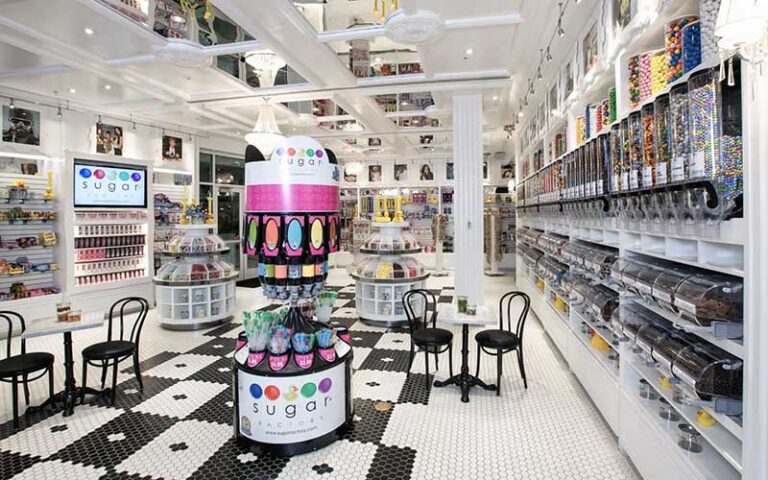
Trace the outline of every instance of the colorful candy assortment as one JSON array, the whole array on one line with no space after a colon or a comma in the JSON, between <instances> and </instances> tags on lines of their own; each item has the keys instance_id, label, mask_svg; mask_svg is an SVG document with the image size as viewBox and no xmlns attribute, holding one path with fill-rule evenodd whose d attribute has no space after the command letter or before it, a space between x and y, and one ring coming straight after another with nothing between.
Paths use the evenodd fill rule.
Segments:
<instances>
[{"instance_id":1,"label":"colorful candy assortment","mask_svg":"<svg viewBox=\"0 0 768 480\"><path fill-rule=\"evenodd\" d=\"M671 175L670 169L671 167L671 127L670 129L671 119L670 98L669 94L665 94L658 97L654 104L654 115L655 123L654 134L656 157L657 164L656 168L655 185L663 185L667 183Z\"/></svg>"},{"instance_id":2,"label":"colorful candy assortment","mask_svg":"<svg viewBox=\"0 0 768 480\"><path fill-rule=\"evenodd\" d=\"M631 162L630 155L630 147L631 139L628 119L623 119L620 124L621 136L621 176L622 174L621 183L621 187L622 191L629 190L630 188L630 166ZM635 180L635 185L638 183Z\"/></svg>"},{"instance_id":3,"label":"colorful candy assortment","mask_svg":"<svg viewBox=\"0 0 768 480\"><path fill-rule=\"evenodd\" d=\"M633 56L628 59L628 79L629 101L630 106L633 107L638 106L641 100L640 89L640 56Z\"/></svg>"},{"instance_id":4,"label":"colorful candy assortment","mask_svg":"<svg viewBox=\"0 0 768 480\"><path fill-rule=\"evenodd\" d=\"M667 58L665 50L659 50L652 54L651 61L651 85L652 95L657 95L665 89L667 85Z\"/></svg>"},{"instance_id":5,"label":"colorful candy assortment","mask_svg":"<svg viewBox=\"0 0 768 480\"><path fill-rule=\"evenodd\" d=\"M649 188L655 186L657 160L656 157L654 137L655 119L654 105L651 103L644 106L641 111L643 164L642 175L642 180L641 184L643 188Z\"/></svg>"},{"instance_id":6,"label":"colorful candy assortment","mask_svg":"<svg viewBox=\"0 0 768 480\"><path fill-rule=\"evenodd\" d=\"M618 117L617 106L617 95L616 88L612 87L609 91L609 103L610 121L610 125L616 122Z\"/></svg>"},{"instance_id":7,"label":"colorful candy assortment","mask_svg":"<svg viewBox=\"0 0 768 480\"><path fill-rule=\"evenodd\" d=\"M667 64L667 82L671 83L681 77L684 72L684 64L683 57L684 53L683 36L683 29L692 22L699 19L695 16L684 16L667 23L665 31L665 45Z\"/></svg>"},{"instance_id":8,"label":"colorful candy assortment","mask_svg":"<svg viewBox=\"0 0 768 480\"><path fill-rule=\"evenodd\" d=\"M639 88L639 97L641 102L652 96L651 73L651 60L654 52L645 52L639 56L639 74L638 78Z\"/></svg>"},{"instance_id":9,"label":"colorful candy assortment","mask_svg":"<svg viewBox=\"0 0 768 480\"><path fill-rule=\"evenodd\" d=\"M610 187L610 192L617 192L622 190L622 144L621 131L619 125L615 125L611 128L610 135L610 141L611 167L612 177Z\"/></svg>"},{"instance_id":10,"label":"colorful candy assortment","mask_svg":"<svg viewBox=\"0 0 768 480\"><path fill-rule=\"evenodd\" d=\"M682 31L683 53L683 71L686 73L697 67L701 62L701 35L700 22L696 21L684 27Z\"/></svg>"},{"instance_id":11,"label":"colorful candy assortment","mask_svg":"<svg viewBox=\"0 0 768 480\"><path fill-rule=\"evenodd\" d=\"M598 111L599 125L598 132L606 131L610 126L612 122L611 118L610 99L604 99L601 103Z\"/></svg>"},{"instance_id":12,"label":"colorful candy assortment","mask_svg":"<svg viewBox=\"0 0 768 480\"><path fill-rule=\"evenodd\" d=\"M586 121L585 117L581 116L576 118L576 142L579 146L584 143L586 139Z\"/></svg>"},{"instance_id":13,"label":"colorful candy assortment","mask_svg":"<svg viewBox=\"0 0 768 480\"><path fill-rule=\"evenodd\" d=\"M670 170L670 181L675 182L687 180L689 176L690 140L689 119L689 111L688 88L688 84L681 84L672 88L670 94L671 126L671 146L672 164Z\"/></svg>"},{"instance_id":14,"label":"colorful candy assortment","mask_svg":"<svg viewBox=\"0 0 768 480\"><path fill-rule=\"evenodd\" d=\"M629 137L629 187L631 190L638 189L641 185L641 174L643 167L643 130L640 112L633 112L629 117L628 129Z\"/></svg>"}]
</instances>

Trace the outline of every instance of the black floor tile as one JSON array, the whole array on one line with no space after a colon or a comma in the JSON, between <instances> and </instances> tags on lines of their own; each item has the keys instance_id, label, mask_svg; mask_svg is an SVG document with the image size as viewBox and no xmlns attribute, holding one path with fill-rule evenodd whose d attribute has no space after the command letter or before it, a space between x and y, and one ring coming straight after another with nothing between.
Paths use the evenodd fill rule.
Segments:
<instances>
[{"instance_id":1,"label":"black floor tile","mask_svg":"<svg viewBox=\"0 0 768 480\"><path fill-rule=\"evenodd\" d=\"M433 387L434 375L430 374L429 377L429 386L427 386L424 373L418 373L412 372L407 378L402 388L398 399L398 403L411 403L427 405L429 401L430 392ZM444 387L445 388L453 388L452 386Z\"/></svg>"},{"instance_id":2,"label":"black floor tile","mask_svg":"<svg viewBox=\"0 0 768 480\"><path fill-rule=\"evenodd\" d=\"M362 363L359 369L386 371L407 372L409 361L409 351L401 350L379 349L373 349Z\"/></svg>"},{"instance_id":3,"label":"black floor tile","mask_svg":"<svg viewBox=\"0 0 768 480\"><path fill-rule=\"evenodd\" d=\"M175 423L175 420L168 417L130 412L125 412L88 435L82 438L55 454L51 459L58 459L78 464L89 465L97 467L114 467L139 450Z\"/></svg>"},{"instance_id":4,"label":"black floor tile","mask_svg":"<svg viewBox=\"0 0 768 480\"><path fill-rule=\"evenodd\" d=\"M372 463L366 476L366 480L410 480L416 456L416 451L407 447L402 448L394 446L379 446L376 452Z\"/></svg>"},{"instance_id":5,"label":"black floor tile","mask_svg":"<svg viewBox=\"0 0 768 480\"><path fill-rule=\"evenodd\" d=\"M273 480L277 478L290 459L277 457L257 451L252 452L247 447L239 446L233 437L228 441L214 454L191 476L189 480L211 480L215 479L228 480Z\"/></svg>"},{"instance_id":6,"label":"black floor tile","mask_svg":"<svg viewBox=\"0 0 768 480\"><path fill-rule=\"evenodd\" d=\"M379 332L357 331L351 331L350 334L351 343L353 347L358 347L373 348L377 344L381 337L383 333Z\"/></svg>"},{"instance_id":7,"label":"black floor tile","mask_svg":"<svg viewBox=\"0 0 768 480\"><path fill-rule=\"evenodd\" d=\"M355 408L354 415L355 420L350 428L343 436L343 438L353 441L365 443L380 443L387 427L388 422L395 406L385 411L376 410L375 406L378 402L373 400L365 399L355 399L354 404Z\"/></svg>"},{"instance_id":8,"label":"black floor tile","mask_svg":"<svg viewBox=\"0 0 768 480\"><path fill-rule=\"evenodd\" d=\"M217 337L185 353L194 354L225 356L230 356L234 350L236 340L235 338L221 337Z\"/></svg>"}]
</instances>

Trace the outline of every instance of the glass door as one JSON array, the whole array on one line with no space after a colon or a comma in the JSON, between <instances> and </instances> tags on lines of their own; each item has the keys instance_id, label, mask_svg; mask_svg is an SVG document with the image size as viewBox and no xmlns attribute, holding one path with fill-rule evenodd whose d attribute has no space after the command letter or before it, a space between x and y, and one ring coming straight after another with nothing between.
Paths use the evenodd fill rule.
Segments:
<instances>
[{"instance_id":1,"label":"glass door","mask_svg":"<svg viewBox=\"0 0 768 480\"><path fill-rule=\"evenodd\" d=\"M247 278L242 268L243 262L243 257L241 245L242 219L242 203L244 200L243 187L233 187L215 186L216 215L218 226L218 234L225 242L229 248L229 252L223 254L223 259L233 264L239 272L238 279L242 279Z\"/></svg>"}]
</instances>

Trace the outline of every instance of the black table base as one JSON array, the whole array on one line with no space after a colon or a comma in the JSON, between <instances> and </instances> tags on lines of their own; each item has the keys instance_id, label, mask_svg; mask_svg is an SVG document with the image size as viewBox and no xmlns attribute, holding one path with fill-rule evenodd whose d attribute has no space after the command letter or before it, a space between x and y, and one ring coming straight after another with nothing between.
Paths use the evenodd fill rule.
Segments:
<instances>
[{"instance_id":1,"label":"black table base","mask_svg":"<svg viewBox=\"0 0 768 480\"><path fill-rule=\"evenodd\" d=\"M493 384L486 384L479 378L469 373L468 356L469 358L469 328L468 324L463 324L462 329L462 361L460 373L449 378L443 381L435 381L433 384L434 387L443 387L451 385L459 386L461 390L461 401L465 403L469 402L469 392L471 388L477 386L490 391L496 391L497 386Z\"/></svg>"},{"instance_id":2,"label":"black table base","mask_svg":"<svg viewBox=\"0 0 768 480\"><path fill-rule=\"evenodd\" d=\"M64 332L64 348L65 386L64 390L55 394L53 398L53 403L62 403L64 408L63 416L67 417L74 414L74 407L76 403L83 395L83 391L87 394L96 395L102 397L109 395L111 389L98 390L87 387L77 387L74 376L74 365L71 332ZM57 405L52 405L51 399L45 400L45 402L38 406L28 408L26 413L34 413L40 411L49 406L55 408Z\"/></svg>"}]
</instances>

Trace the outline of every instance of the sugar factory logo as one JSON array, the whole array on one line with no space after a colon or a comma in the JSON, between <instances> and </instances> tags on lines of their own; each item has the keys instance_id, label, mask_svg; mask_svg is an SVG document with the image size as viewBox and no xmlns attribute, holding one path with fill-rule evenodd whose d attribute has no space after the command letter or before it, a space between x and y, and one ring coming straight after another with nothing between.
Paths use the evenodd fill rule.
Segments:
<instances>
[{"instance_id":1,"label":"sugar factory logo","mask_svg":"<svg viewBox=\"0 0 768 480\"><path fill-rule=\"evenodd\" d=\"M305 383L300 389L295 385L290 385L286 391L282 393L282 398L286 401L295 401L300 395L305 398L310 399L315 396L318 391L322 394L327 394L331 389L333 384L330 378L323 378L317 385L312 382ZM277 386L273 385L266 386L265 388L255 383L250 386L250 392L252 397L257 400L264 398L270 401L277 401L281 396L281 391Z\"/></svg>"},{"instance_id":2,"label":"sugar factory logo","mask_svg":"<svg viewBox=\"0 0 768 480\"><path fill-rule=\"evenodd\" d=\"M284 161L289 165L295 165L302 167L306 165L311 166L318 165L322 165L325 154L322 149L304 148L297 149L293 147L278 147L275 152L280 161Z\"/></svg>"},{"instance_id":3,"label":"sugar factory logo","mask_svg":"<svg viewBox=\"0 0 768 480\"><path fill-rule=\"evenodd\" d=\"M319 409L333 404L332 390L333 384L332 379L325 377L317 383L311 382L304 383L301 387L290 383L283 391L276 385L263 386L254 382L249 389L251 397L256 400L253 404L253 413L282 417L289 419L293 419L302 413L311 415Z\"/></svg>"},{"instance_id":4,"label":"sugar factory logo","mask_svg":"<svg viewBox=\"0 0 768 480\"><path fill-rule=\"evenodd\" d=\"M105 189L111 192L114 192L119 189L124 191L137 190L141 187L139 183L142 178L142 173L113 170L106 171L99 168L90 169L92 168L82 167L78 173L82 180L82 188L87 190L90 186L96 190Z\"/></svg>"}]
</instances>

